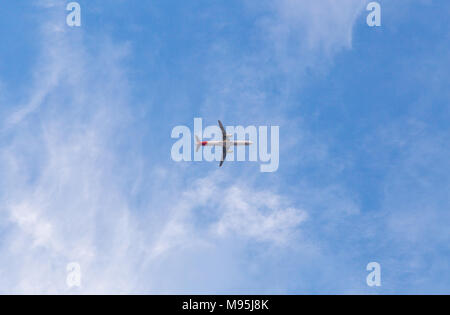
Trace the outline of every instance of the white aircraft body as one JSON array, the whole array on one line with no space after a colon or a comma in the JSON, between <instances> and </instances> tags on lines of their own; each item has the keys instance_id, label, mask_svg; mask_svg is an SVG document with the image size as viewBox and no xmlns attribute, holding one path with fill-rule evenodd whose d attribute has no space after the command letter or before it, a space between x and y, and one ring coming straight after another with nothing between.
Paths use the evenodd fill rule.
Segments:
<instances>
[{"instance_id":1,"label":"white aircraft body","mask_svg":"<svg viewBox=\"0 0 450 315\"><path fill-rule=\"evenodd\" d=\"M223 150L223 154L222 159L219 166L221 167L223 164L226 158L227 153L229 153L234 152L229 147L243 145L248 146L254 143L252 141L244 140L228 140L233 136L231 135L227 135L224 127L221 121L219 119L218 123L222 132L223 138L222 140L208 141L200 141L199 136L195 136L196 140L196 151L198 151L201 146L221 146Z\"/></svg>"}]
</instances>

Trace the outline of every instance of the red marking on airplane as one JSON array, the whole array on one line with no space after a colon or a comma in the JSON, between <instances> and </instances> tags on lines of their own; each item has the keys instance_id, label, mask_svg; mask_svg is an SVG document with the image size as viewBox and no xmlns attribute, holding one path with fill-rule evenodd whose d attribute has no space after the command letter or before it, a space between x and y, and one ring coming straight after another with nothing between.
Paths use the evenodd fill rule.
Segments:
<instances>
[{"instance_id":1,"label":"red marking on airplane","mask_svg":"<svg viewBox=\"0 0 450 315\"><path fill-rule=\"evenodd\" d=\"M202 146L206 146L208 142L207 141L203 141L201 144Z\"/></svg>"}]
</instances>

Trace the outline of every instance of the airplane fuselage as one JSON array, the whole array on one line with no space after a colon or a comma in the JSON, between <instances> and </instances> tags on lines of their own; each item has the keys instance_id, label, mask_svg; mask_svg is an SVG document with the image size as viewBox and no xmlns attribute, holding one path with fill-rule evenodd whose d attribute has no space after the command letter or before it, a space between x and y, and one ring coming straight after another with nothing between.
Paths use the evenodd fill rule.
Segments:
<instances>
[{"instance_id":1,"label":"airplane fuselage","mask_svg":"<svg viewBox=\"0 0 450 315\"><path fill-rule=\"evenodd\" d=\"M225 141L202 141L201 144L203 146L221 146L221 147L225 146L227 147L244 145L247 146L252 144L252 141L244 140L227 140Z\"/></svg>"}]
</instances>

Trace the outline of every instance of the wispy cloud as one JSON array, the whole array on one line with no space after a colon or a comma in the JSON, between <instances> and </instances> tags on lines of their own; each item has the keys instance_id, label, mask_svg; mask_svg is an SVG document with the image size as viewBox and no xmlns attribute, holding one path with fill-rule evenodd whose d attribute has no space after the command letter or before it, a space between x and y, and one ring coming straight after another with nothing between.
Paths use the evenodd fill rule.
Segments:
<instances>
[{"instance_id":1,"label":"wispy cloud","mask_svg":"<svg viewBox=\"0 0 450 315\"><path fill-rule=\"evenodd\" d=\"M114 174L114 165L121 158L114 153L114 140L118 139L115 129L127 119L125 103L127 84L119 61L126 53L126 46L110 45L105 41L100 50L101 62L96 61L97 56L85 51L82 33L69 32L61 20L51 18L43 23L41 41L42 53L35 68L34 83L29 90L29 100L26 105L8 105L12 112L4 121L2 131L4 145L0 150L2 179L1 183L2 191L0 205L1 223L7 233L3 235L0 263L2 272L8 272L2 279L1 292L36 293L61 293L68 292L65 282L65 265L73 260L83 265L85 276L90 274L99 281L85 281L85 292L104 292L110 289L115 290L115 282L111 278L111 273L125 274L129 265L125 255L131 245L132 220L125 196L119 189ZM131 281L116 288L118 293L130 290ZM108 80L101 80L106 71Z\"/></svg>"}]
</instances>

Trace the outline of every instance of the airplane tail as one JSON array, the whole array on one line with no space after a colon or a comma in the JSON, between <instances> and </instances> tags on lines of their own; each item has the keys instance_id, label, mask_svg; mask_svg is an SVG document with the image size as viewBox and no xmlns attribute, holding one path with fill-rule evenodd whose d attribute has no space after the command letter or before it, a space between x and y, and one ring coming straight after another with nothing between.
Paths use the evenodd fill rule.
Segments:
<instances>
[{"instance_id":1,"label":"airplane tail","mask_svg":"<svg viewBox=\"0 0 450 315\"><path fill-rule=\"evenodd\" d=\"M195 134L196 144L196 151L197 153L200 148L202 144L198 136L196 135Z\"/></svg>"}]
</instances>

